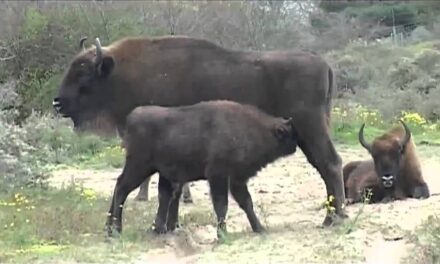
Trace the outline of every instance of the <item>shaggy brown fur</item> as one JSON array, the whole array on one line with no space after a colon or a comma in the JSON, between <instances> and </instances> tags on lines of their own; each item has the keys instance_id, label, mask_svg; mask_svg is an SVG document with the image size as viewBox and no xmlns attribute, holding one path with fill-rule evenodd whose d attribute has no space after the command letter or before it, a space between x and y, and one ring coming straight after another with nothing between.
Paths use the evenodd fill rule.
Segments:
<instances>
[{"instance_id":1,"label":"shaggy brown fur","mask_svg":"<svg viewBox=\"0 0 440 264\"><path fill-rule=\"evenodd\" d=\"M408 197L419 198L427 198L430 196L429 189L423 178L420 163L416 153L416 148L409 129L405 130L406 125L402 122L402 126L395 127L386 133L378 137L370 144L366 143L363 139L363 125L359 133L359 139L361 143L369 152L373 159L369 160L351 162L345 165L343 169L344 181L347 203L354 203L362 201L364 191L368 188L372 190L371 202L384 202L395 199L404 199Z\"/></svg>"},{"instance_id":2,"label":"shaggy brown fur","mask_svg":"<svg viewBox=\"0 0 440 264\"><path fill-rule=\"evenodd\" d=\"M124 140L126 147L126 162L123 171L116 184L107 222L108 231L111 236L113 223L119 233L122 228L122 208L127 196L148 177L144 172L160 172L159 187L159 206L155 223L155 232L164 233L175 228L177 224L178 204L182 185L191 181L206 179L210 186L210 191L219 229L226 231L225 221L228 204L228 189L241 208L245 211L254 232L260 232L264 230L253 209L252 200L247 188L248 179L255 176L259 170L280 157L292 154L296 151L297 141L296 131L291 119L287 120L270 116L249 105L243 105L229 101L208 101L189 106L173 107L146 106L135 108L128 117Z\"/></svg>"},{"instance_id":3,"label":"shaggy brown fur","mask_svg":"<svg viewBox=\"0 0 440 264\"><path fill-rule=\"evenodd\" d=\"M297 125L299 139L298 143L310 163L318 170L326 185L327 195L332 195L336 198L333 205L336 209L336 219L347 216L342 208L344 193L342 174L342 162L329 136L329 122L334 78L332 69L324 59L316 54L299 51L237 51L226 49L205 40L179 36L155 38L126 38L118 41L107 47L87 49L76 56L68 67L53 104L61 114L72 119L76 128L80 127L85 120L92 118L100 111L108 112L117 126L122 137L127 115L136 107L144 105L175 106L191 105L202 101L224 99L256 106L269 114L280 117L293 117ZM325 217L324 225L330 225L335 221L334 214L330 214ZM141 190L148 190L148 178L145 184L141 185ZM97 41L96 46L101 47Z\"/></svg>"}]
</instances>

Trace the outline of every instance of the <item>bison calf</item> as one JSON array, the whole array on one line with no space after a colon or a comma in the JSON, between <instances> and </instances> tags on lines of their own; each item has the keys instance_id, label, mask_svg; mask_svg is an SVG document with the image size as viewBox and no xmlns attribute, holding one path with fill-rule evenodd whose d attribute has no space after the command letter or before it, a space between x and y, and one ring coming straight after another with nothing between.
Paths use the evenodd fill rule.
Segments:
<instances>
[{"instance_id":1,"label":"bison calf","mask_svg":"<svg viewBox=\"0 0 440 264\"><path fill-rule=\"evenodd\" d=\"M176 107L144 106L135 108L128 116L125 134L126 157L125 166L116 184L106 225L110 236L112 224L119 233L122 229L121 223L122 207L128 194L145 180L147 171L151 174L159 172L159 204L154 230L160 234L173 229L177 226L179 200L183 183L204 179L208 180L213 205L217 218L219 228L225 230L225 220L228 204L228 189L241 208L245 211L254 232L260 232L264 230L253 209L253 203L247 187L247 181L263 167L281 157L293 154L297 146L297 135L291 119L275 118L250 105L243 105L229 101L220 100L203 102L188 106Z\"/></svg>"},{"instance_id":2,"label":"bison calf","mask_svg":"<svg viewBox=\"0 0 440 264\"><path fill-rule=\"evenodd\" d=\"M372 160L358 161L354 161L349 163L344 166L343 171L345 190L347 203L355 203L362 201L362 193L367 189L371 189L372 195L369 202L384 202L395 199L404 199L408 197L417 198L428 198L430 195L429 189L423 178L419 161L416 152L415 144L412 139L410 130L404 122L400 121L403 126L396 127L381 136L375 138L371 144L365 141L363 132L365 124L362 125L359 132L359 142L372 155Z\"/></svg>"}]
</instances>

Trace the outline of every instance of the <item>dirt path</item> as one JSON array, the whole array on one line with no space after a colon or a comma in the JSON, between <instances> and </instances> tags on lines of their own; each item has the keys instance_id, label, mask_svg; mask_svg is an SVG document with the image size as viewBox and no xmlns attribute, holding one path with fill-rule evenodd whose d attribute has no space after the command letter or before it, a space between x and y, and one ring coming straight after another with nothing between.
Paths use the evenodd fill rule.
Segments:
<instances>
[{"instance_id":1,"label":"dirt path","mask_svg":"<svg viewBox=\"0 0 440 264\"><path fill-rule=\"evenodd\" d=\"M334 261L364 263L400 263L400 259L405 256L410 246L406 232L414 230L428 215L440 212L440 196L434 196L425 200L410 199L386 204L366 205L351 233L338 235L333 231L320 228L325 212L318 209L325 198L325 189L324 184L318 173L309 164L299 150L294 156L280 160L261 171L258 176L250 181L249 188L254 201L257 213L262 221L269 229L269 233L262 237L251 234L249 224L244 213L240 210L233 199L229 198L228 231L244 237L233 242L233 246L215 247L215 227L203 225L191 230L190 234L167 235L171 244L169 248L147 253L137 257L134 263L229 263L231 259L244 258L249 263L329 262ZM107 195L111 194L117 177L122 169L105 171L67 170L55 172L51 182L56 185L73 180ZM436 156L440 148L419 146L424 175L432 193L440 193L440 179L437 174L440 170L440 156ZM181 214L197 210L205 210L208 214L212 212L207 183L202 181L190 184L195 204L191 205L182 205ZM352 160L368 157L366 151L357 147L353 148L338 145L338 150L345 163ZM191 253L185 252L175 253L181 237L194 244L195 251ZM150 185L150 199L157 200L157 175L154 175ZM362 204L347 207L351 219L355 218L362 206ZM129 195L131 199L137 194L136 190Z\"/></svg>"}]
</instances>

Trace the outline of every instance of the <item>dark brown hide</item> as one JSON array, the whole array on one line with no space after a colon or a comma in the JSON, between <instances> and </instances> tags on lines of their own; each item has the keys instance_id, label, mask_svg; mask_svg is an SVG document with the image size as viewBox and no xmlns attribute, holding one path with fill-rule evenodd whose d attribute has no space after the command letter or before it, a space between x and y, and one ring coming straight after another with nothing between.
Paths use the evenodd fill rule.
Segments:
<instances>
[{"instance_id":1,"label":"dark brown hide","mask_svg":"<svg viewBox=\"0 0 440 264\"><path fill-rule=\"evenodd\" d=\"M146 105L174 106L189 105L208 100L225 99L256 106L272 115L282 117L292 117L296 121L299 138L299 145L310 163L318 170L326 185L327 195L335 196L334 205L337 213L327 215L323 225L330 225L336 220L346 216L342 207L344 196L341 160L329 136L329 123L334 74L328 64L319 56L312 53L296 51L275 51L265 52L228 50L205 40L178 36L157 38L129 38L118 41L107 47L103 47L101 59L96 60L94 47L82 52L75 57L67 70L54 103L57 109L64 115L72 118L76 126L81 126L82 122L102 108L111 114L121 133L127 114L137 106Z\"/></svg>"},{"instance_id":2,"label":"dark brown hide","mask_svg":"<svg viewBox=\"0 0 440 264\"><path fill-rule=\"evenodd\" d=\"M111 225L115 225L117 231L121 231L122 208L127 196L148 177L144 172L160 172L159 187L159 205L154 231L161 233L175 229L177 222L178 202L183 184L192 181L204 179L208 180L213 204L219 227L225 231L225 220L228 203L228 189L241 208L245 211L254 232L260 232L264 230L253 209L252 200L247 188L247 182L263 167L281 157L292 154L296 151L297 141L296 132L292 121L270 116L253 106L240 104L230 101L208 101L189 106L175 107L146 106L135 108L128 117L124 139L127 153L125 166L121 175L117 181L107 223L109 234L111 234Z\"/></svg>"},{"instance_id":3,"label":"dark brown hide","mask_svg":"<svg viewBox=\"0 0 440 264\"><path fill-rule=\"evenodd\" d=\"M347 203L361 202L366 189L372 189L372 196L370 202L374 203L379 202L385 202L391 200L400 200L408 197L417 198L427 198L430 196L429 189L423 178L419 161L416 152L416 148L408 128L409 138L406 144L403 140L406 134L404 126L397 126L386 133L378 137L370 144L366 142L362 143L369 151L373 159L361 161L350 162L344 166L343 171L346 199ZM390 186L385 186L384 179L390 179Z\"/></svg>"}]
</instances>

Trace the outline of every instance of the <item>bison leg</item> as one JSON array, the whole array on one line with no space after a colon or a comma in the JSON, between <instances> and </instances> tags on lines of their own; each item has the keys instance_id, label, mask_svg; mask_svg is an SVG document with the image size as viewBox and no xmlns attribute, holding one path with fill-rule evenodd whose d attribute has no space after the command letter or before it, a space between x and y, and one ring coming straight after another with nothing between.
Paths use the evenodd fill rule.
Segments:
<instances>
[{"instance_id":1,"label":"bison leg","mask_svg":"<svg viewBox=\"0 0 440 264\"><path fill-rule=\"evenodd\" d=\"M138 194L135 199L135 200L140 201L148 201L149 191L149 184L151 177L148 177L140 186ZM193 201L189 186L188 184L184 184L183 187L183 202L186 203L193 203Z\"/></svg>"},{"instance_id":2,"label":"bison leg","mask_svg":"<svg viewBox=\"0 0 440 264\"><path fill-rule=\"evenodd\" d=\"M246 183L241 182L237 182L231 181L230 190L233 197L237 202L242 210L246 213L248 219L254 232L260 233L265 231L264 227L261 224L254 211L253 206L253 202L248 190Z\"/></svg>"},{"instance_id":3,"label":"bison leg","mask_svg":"<svg viewBox=\"0 0 440 264\"><path fill-rule=\"evenodd\" d=\"M216 174L214 175L210 175L207 177L209 182L210 188L210 192L213 205L217 218L217 234L220 239L222 233L227 232L226 225L225 221L228 207L228 178L221 175Z\"/></svg>"},{"instance_id":4,"label":"bison leg","mask_svg":"<svg viewBox=\"0 0 440 264\"><path fill-rule=\"evenodd\" d=\"M140 201L148 201L148 194L149 186L149 182L151 178L151 175L147 175L148 177L141 183L138 194L137 195L135 198L135 200ZM123 139L124 135L124 130L125 124L118 124L117 126L117 130L119 137L121 137ZM122 139L121 145L122 148L125 148L125 145L124 140L123 140Z\"/></svg>"},{"instance_id":5,"label":"bison leg","mask_svg":"<svg viewBox=\"0 0 440 264\"><path fill-rule=\"evenodd\" d=\"M176 184L173 188L173 192L171 201L169 206L167 222L167 229L168 231L172 231L176 229L179 226L178 221L179 202L182 192L182 185L180 184Z\"/></svg>"},{"instance_id":6,"label":"bison leg","mask_svg":"<svg viewBox=\"0 0 440 264\"><path fill-rule=\"evenodd\" d=\"M422 184L414 187L414 188L411 193L411 196L414 198L418 199L422 198L425 199L430 197L430 192L428 187L426 183L424 183Z\"/></svg>"},{"instance_id":7,"label":"bison leg","mask_svg":"<svg viewBox=\"0 0 440 264\"><path fill-rule=\"evenodd\" d=\"M183 186L183 202L186 203L193 203L193 201L189 186L189 183L185 183Z\"/></svg>"},{"instance_id":8,"label":"bison leg","mask_svg":"<svg viewBox=\"0 0 440 264\"><path fill-rule=\"evenodd\" d=\"M141 184L139 188L139 191L136 197L135 196L135 200L140 201L148 201L149 181L150 183L151 177L147 177Z\"/></svg>"},{"instance_id":9,"label":"bison leg","mask_svg":"<svg viewBox=\"0 0 440 264\"><path fill-rule=\"evenodd\" d=\"M345 189L345 198L346 198L345 202L348 206L349 205L360 202L362 199L362 192L359 186L359 182L355 179L352 177L347 177L347 181L344 183Z\"/></svg>"},{"instance_id":10,"label":"bison leg","mask_svg":"<svg viewBox=\"0 0 440 264\"><path fill-rule=\"evenodd\" d=\"M299 145L309 162L318 170L326 185L327 197L333 196L334 198L331 203L335 209L335 213L328 212L322 225L327 226L340 223L343 219L348 217L343 208L343 204L345 203L345 193L342 172L342 161L333 144L330 138L327 125L323 115L318 116L314 113L307 112L297 115L298 119L297 122L300 136Z\"/></svg>"},{"instance_id":11,"label":"bison leg","mask_svg":"<svg viewBox=\"0 0 440 264\"><path fill-rule=\"evenodd\" d=\"M155 221L154 227L154 231L159 234L167 233L167 221L169 210L170 204L172 200L173 192L173 188L171 182L162 176L159 176L159 182L158 186L159 192L159 204Z\"/></svg>"},{"instance_id":12,"label":"bison leg","mask_svg":"<svg viewBox=\"0 0 440 264\"><path fill-rule=\"evenodd\" d=\"M110 208L107 214L107 219L105 225L105 226L107 233L108 236L111 236L112 234L113 217L114 205L115 196L116 186L115 188L112 197L111 201ZM118 178L118 179L122 177L123 175L122 173Z\"/></svg>"},{"instance_id":13,"label":"bison leg","mask_svg":"<svg viewBox=\"0 0 440 264\"><path fill-rule=\"evenodd\" d=\"M148 171L145 167L145 162L132 160L133 159L127 159L122 174L118 177L114 191L114 194L112 198L112 204L110 210L112 214L107 217L113 217L108 223L114 224L115 228L118 233L122 233L122 222L121 220L122 216L123 206L129 193L139 186L145 178L145 173L138 173Z\"/></svg>"}]
</instances>

